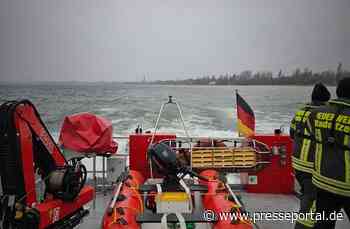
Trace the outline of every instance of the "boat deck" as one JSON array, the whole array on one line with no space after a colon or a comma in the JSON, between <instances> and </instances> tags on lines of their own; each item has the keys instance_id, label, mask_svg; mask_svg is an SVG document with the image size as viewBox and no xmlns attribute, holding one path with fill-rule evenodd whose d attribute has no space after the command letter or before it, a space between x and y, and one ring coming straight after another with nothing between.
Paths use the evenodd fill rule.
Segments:
<instances>
[{"instance_id":1,"label":"boat deck","mask_svg":"<svg viewBox=\"0 0 350 229\"><path fill-rule=\"evenodd\" d=\"M248 212L298 212L299 201L297 197L290 195L261 194L260 194L242 193L241 195ZM103 195L100 191L96 196L96 208L92 210L92 204L89 216L85 218L83 223L78 227L85 229L99 229L104 212L111 197L111 193L107 193L107 195ZM294 228L294 224L289 221L257 221L256 223L260 229L290 229ZM344 212L344 220L337 222L336 229L348 229L350 225L349 221Z\"/></svg>"}]
</instances>

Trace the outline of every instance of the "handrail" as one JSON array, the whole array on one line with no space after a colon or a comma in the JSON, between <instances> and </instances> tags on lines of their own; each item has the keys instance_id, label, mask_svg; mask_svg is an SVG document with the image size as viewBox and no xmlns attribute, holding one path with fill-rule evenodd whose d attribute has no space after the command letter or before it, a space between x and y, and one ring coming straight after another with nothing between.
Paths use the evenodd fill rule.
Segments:
<instances>
[{"instance_id":1,"label":"handrail","mask_svg":"<svg viewBox=\"0 0 350 229\"><path fill-rule=\"evenodd\" d=\"M185 124L183 116L181 107L178 102L174 101L173 100L172 96L169 96L168 101L162 104L159 111L152 135L151 141L150 144L152 144L157 131L159 122L164 109L166 105L173 104L175 104L179 113L179 114L184 131L188 139L190 136L186 127Z\"/></svg>"}]
</instances>

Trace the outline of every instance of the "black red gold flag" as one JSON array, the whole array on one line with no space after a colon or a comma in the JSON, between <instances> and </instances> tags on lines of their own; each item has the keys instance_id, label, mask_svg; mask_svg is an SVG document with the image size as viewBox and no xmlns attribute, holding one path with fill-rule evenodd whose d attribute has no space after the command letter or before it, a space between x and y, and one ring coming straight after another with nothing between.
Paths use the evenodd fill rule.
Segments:
<instances>
[{"instance_id":1,"label":"black red gold flag","mask_svg":"<svg viewBox=\"0 0 350 229\"><path fill-rule=\"evenodd\" d=\"M251 136L255 134L255 117L254 113L252 109L246 101L236 92L237 115L237 122L238 132L240 136L250 137Z\"/></svg>"}]
</instances>

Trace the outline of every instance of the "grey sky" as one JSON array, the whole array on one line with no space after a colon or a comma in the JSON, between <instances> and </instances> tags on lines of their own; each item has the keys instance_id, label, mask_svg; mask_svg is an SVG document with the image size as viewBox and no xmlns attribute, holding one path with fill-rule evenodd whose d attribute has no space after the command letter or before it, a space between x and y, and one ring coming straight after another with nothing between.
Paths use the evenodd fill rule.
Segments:
<instances>
[{"instance_id":1,"label":"grey sky","mask_svg":"<svg viewBox=\"0 0 350 229\"><path fill-rule=\"evenodd\" d=\"M240 72L244 70L269 70L276 72L280 69L291 72L297 67L308 67L315 70L335 69L338 62L342 61L345 68L350 69L350 0L198 0L52 0L0 0L0 81L30 81L46 80L65 81L70 80L93 81L122 81L141 80L145 74L148 79L172 79L230 72Z\"/></svg>"}]
</instances>

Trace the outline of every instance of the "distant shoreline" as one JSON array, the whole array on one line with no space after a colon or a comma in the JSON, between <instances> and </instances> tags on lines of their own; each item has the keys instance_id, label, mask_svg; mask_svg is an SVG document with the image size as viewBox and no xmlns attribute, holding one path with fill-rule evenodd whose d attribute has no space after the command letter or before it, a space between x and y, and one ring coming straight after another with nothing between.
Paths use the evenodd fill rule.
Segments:
<instances>
[{"instance_id":1,"label":"distant shoreline","mask_svg":"<svg viewBox=\"0 0 350 229\"><path fill-rule=\"evenodd\" d=\"M321 72L314 72L306 67L302 72L300 69L296 69L291 75L286 75L280 70L276 76L271 72L253 72L248 70L237 74L228 73L217 76L215 75L183 79L171 80L156 80L146 81L145 77L143 81L131 81L127 82L117 81L41 81L24 81L20 82L8 81L9 82L0 81L0 86L110 86L123 84L142 85L149 85L190 86L311 86L319 82L321 82L329 86L335 86L340 79L346 77L350 77L350 71L342 70L340 63L336 71L329 70Z\"/></svg>"},{"instance_id":2,"label":"distant shoreline","mask_svg":"<svg viewBox=\"0 0 350 229\"><path fill-rule=\"evenodd\" d=\"M268 71L257 72L253 72L249 70L244 71L238 74L234 73L229 73L217 75L207 75L199 77L185 79L171 80L164 80L150 81L149 83L153 84L170 85L224 85L247 86L251 86L262 85L271 86L273 85L280 86L284 85L289 86L302 86L313 85L320 82L330 86L335 86L340 79L346 77L350 77L350 72L342 69L342 65L340 62L336 71L329 70L320 72L314 72L306 67L303 71L298 68L291 74L287 75L280 70L277 74L273 74L272 72Z\"/></svg>"},{"instance_id":3,"label":"distant shoreline","mask_svg":"<svg viewBox=\"0 0 350 229\"><path fill-rule=\"evenodd\" d=\"M314 82L316 83L304 84L224 84L217 84L213 85L207 84L186 84L174 83L176 84L168 83L146 83L148 84L142 83L135 83L133 84L138 84L143 85L141 84L148 85L155 85L174 86L312 86L318 82ZM325 83L326 86L336 86L336 84L329 84Z\"/></svg>"},{"instance_id":4,"label":"distant shoreline","mask_svg":"<svg viewBox=\"0 0 350 229\"><path fill-rule=\"evenodd\" d=\"M0 86L94 86L117 85L127 84L132 85L143 85L166 86L310 86L314 85L314 83L308 84L217 84L213 85L207 84L187 84L183 83L183 84L179 83L147 82L148 83L134 82L99 82L89 82L81 81L72 83L67 81L63 81L61 82L22 82L18 83L14 82L0 82ZM325 85L330 86L336 86L336 84L329 84L325 83Z\"/></svg>"}]
</instances>

